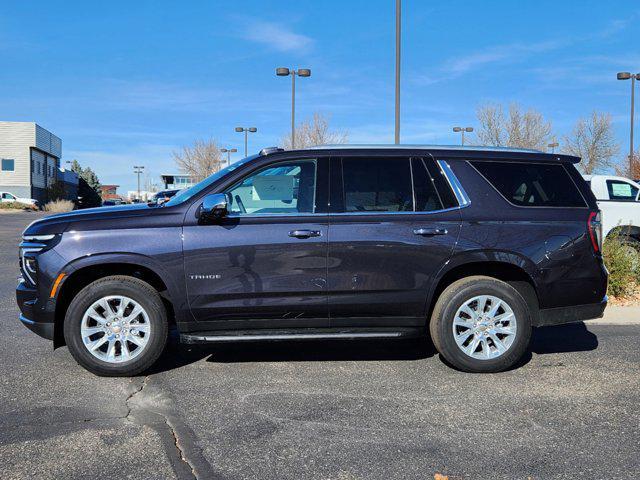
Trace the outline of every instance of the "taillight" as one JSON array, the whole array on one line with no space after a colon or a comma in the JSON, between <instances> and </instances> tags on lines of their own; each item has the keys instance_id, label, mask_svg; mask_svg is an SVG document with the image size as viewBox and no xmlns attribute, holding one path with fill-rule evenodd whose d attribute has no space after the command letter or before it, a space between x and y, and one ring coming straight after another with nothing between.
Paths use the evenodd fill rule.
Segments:
<instances>
[{"instance_id":1,"label":"taillight","mask_svg":"<svg viewBox=\"0 0 640 480\"><path fill-rule=\"evenodd\" d=\"M587 228L591 241L595 254L601 252L602 242L602 233L601 214L598 210L598 212L591 212L588 217Z\"/></svg>"}]
</instances>

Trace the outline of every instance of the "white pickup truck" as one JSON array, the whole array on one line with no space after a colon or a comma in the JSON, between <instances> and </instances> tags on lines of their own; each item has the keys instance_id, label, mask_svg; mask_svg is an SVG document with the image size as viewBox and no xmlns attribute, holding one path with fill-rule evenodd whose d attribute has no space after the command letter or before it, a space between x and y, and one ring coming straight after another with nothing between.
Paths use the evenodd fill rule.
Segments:
<instances>
[{"instance_id":1,"label":"white pickup truck","mask_svg":"<svg viewBox=\"0 0 640 480\"><path fill-rule=\"evenodd\" d=\"M619 227L621 235L628 237L630 241L640 243L640 184L627 178L614 176L600 175L585 175L584 178L589 185L597 200L598 205L602 213L602 231L604 239L613 230Z\"/></svg>"}]
</instances>

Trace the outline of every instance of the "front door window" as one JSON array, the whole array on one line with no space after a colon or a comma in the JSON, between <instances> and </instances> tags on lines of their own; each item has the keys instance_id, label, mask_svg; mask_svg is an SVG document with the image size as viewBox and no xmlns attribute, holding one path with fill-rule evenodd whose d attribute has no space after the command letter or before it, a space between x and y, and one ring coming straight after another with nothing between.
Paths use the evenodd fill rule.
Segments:
<instances>
[{"instance_id":1,"label":"front door window","mask_svg":"<svg viewBox=\"0 0 640 480\"><path fill-rule=\"evenodd\" d=\"M316 172L317 168L316 160L300 160L278 164L265 168L247 177L225 192L228 198L229 206L229 214L234 215L254 215L315 213Z\"/></svg>"}]
</instances>

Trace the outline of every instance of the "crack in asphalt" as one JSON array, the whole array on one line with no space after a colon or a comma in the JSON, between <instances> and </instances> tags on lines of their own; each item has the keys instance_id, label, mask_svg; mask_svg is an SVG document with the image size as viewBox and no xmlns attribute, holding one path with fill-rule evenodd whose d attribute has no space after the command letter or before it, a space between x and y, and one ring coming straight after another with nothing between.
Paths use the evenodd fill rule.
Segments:
<instances>
[{"instance_id":1,"label":"crack in asphalt","mask_svg":"<svg viewBox=\"0 0 640 480\"><path fill-rule=\"evenodd\" d=\"M174 467L174 471L179 478L203 479L223 478L215 473L212 467L203 455L195 440L195 435L184 422L171 413L173 409L173 402L166 393L162 391L158 385L150 386L151 376L146 376L142 382L134 388L125 401L127 412L123 419L134 423L152 428L160 435L167 447L173 451L167 451ZM174 461L179 461L182 465L176 465ZM171 438L166 438L169 434Z\"/></svg>"},{"instance_id":2,"label":"crack in asphalt","mask_svg":"<svg viewBox=\"0 0 640 480\"><path fill-rule=\"evenodd\" d=\"M198 476L194 467L190 460L185 456L185 452L180 444L180 440L177 434L175 429L168 420L169 419L165 418L165 423L169 429L172 435L174 440L174 444L179 454L181 459L184 463L188 465L194 478L198 479Z\"/></svg>"}]
</instances>

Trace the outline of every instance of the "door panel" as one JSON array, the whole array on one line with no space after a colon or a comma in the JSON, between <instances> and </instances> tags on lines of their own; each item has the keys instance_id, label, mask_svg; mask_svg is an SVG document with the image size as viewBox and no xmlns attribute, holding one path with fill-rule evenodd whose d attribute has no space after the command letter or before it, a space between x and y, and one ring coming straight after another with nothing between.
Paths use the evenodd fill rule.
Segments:
<instances>
[{"instance_id":1,"label":"door panel","mask_svg":"<svg viewBox=\"0 0 640 480\"><path fill-rule=\"evenodd\" d=\"M329 310L333 326L364 326L376 324L382 326L405 326L424 324L426 295L437 272L451 255L460 230L460 216L457 210L437 214L383 215L376 218L367 218L363 215L347 216L331 215L329 231L330 239L328 265ZM446 232L441 234L415 234L421 230L426 230Z\"/></svg>"},{"instance_id":2,"label":"door panel","mask_svg":"<svg viewBox=\"0 0 640 480\"><path fill-rule=\"evenodd\" d=\"M328 303L326 285L328 237L328 218L326 211L328 184L327 180L328 164L324 159L289 159L261 167L222 191L227 197L229 214L212 225L184 224L184 247L185 277L190 308L200 330L266 328L328 327Z\"/></svg>"},{"instance_id":3,"label":"door panel","mask_svg":"<svg viewBox=\"0 0 640 480\"><path fill-rule=\"evenodd\" d=\"M274 328L298 326L326 326L328 313L326 291L327 220L324 215L297 218L257 218L225 219L218 225L204 225L184 227L185 269L190 308L197 321L209 323L202 328L213 329L238 328ZM318 236L302 237L290 236L290 233L301 230L318 231ZM321 319L314 322L302 322L302 319Z\"/></svg>"},{"instance_id":4,"label":"door panel","mask_svg":"<svg viewBox=\"0 0 640 480\"><path fill-rule=\"evenodd\" d=\"M403 326L424 325L427 294L435 276L451 255L461 229L460 211L454 207L455 197L448 184L443 188L445 178L433 159L397 157L393 158L347 158L331 160L331 210L329 221L328 289L331 326Z\"/></svg>"}]
</instances>

